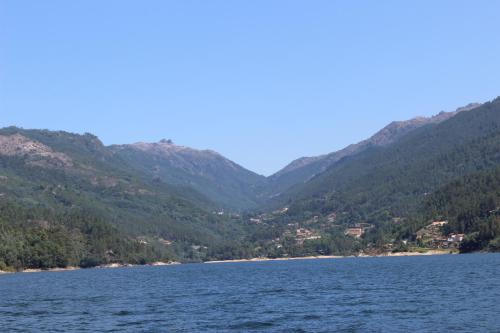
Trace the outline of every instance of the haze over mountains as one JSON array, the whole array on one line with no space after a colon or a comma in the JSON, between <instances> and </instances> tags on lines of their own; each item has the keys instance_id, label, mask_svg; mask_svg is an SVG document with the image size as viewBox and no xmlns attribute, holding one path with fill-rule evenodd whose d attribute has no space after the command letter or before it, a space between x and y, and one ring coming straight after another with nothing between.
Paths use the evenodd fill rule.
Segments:
<instances>
[{"instance_id":1,"label":"haze over mountains","mask_svg":"<svg viewBox=\"0 0 500 333\"><path fill-rule=\"evenodd\" d=\"M265 181L265 177L259 175L246 169L211 150L198 150L176 145L167 139L156 143L138 143L127 145L116 145L110 147L111 151L122 159L135 169L153 179L158 179L167 183L192 188L206 196L223 208L238 210L255 207L257 203L257 197L256 186Z\"/></svg>"},{"instance_id":2,"label":"haze over mountains","mask_svg":"<svg viewBox=\"0 0 500 333\"><path fill-rule=\"evenodd\" d=\"M352 253L371 246L410 240L421 225L432 218L451 218L450 230L474 235L471 248L485 248L498 237L495 221L485 234L481 227L500 204L498 187L485 184L482 199L464 199L465 190L453 190L464 183L453 183L467 176L482 185L500 165L500 98L484 104L470 104L453 112L442 112L432 117L392 122L368 139L325 155L297 159L270 177L265 177L248 170L213 151L178 146L171 141L105 146L92 134L79 135L60 131L29 130L13 127L0 129L0 220L8 226L0 235L7 247L0 250L0 265L12 267L35 267L42 262L49 266L98 264L104 262L144 262L165 258L188 260L226 259L253 256L278 256L335 253ZM343 234L343 228L361 223L372 228L361 240L355 240ZM437 198L451 192L455 203L472 202L468 215L455 206L447 206ZM304 227L312 241L304 242L290 236ZM28 259L22 244L47 244L43 248L30 247ZM56 249L60 258L47 264Z\"/></svg>"}]
</instances>

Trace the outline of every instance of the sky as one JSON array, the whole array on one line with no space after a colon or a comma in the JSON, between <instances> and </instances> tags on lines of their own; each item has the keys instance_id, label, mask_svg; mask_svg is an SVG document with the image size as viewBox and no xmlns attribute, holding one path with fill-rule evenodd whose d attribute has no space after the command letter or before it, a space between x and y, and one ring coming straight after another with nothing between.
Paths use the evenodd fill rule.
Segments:
<instances>
[{"instance_id":1,"label":"sky","mask_svg":"<svg viewBox=\"0 0 500 333\"><path fill-rule=\"evenodd\" d=\"M500 95L500 1L420 1L249 0L243 1L192 0L166 1L89 0L73 1L0 0L0 127L15 125L25 128L38 128L95 134L107 145L141 141L156 142L163 138L172 139L176 144L217 151L246 168L265 175L272 174L296 158L328 153L368 137L393 120L401 120L453 110L470 102L485 102Z\"/></svg>"}]
</instances>

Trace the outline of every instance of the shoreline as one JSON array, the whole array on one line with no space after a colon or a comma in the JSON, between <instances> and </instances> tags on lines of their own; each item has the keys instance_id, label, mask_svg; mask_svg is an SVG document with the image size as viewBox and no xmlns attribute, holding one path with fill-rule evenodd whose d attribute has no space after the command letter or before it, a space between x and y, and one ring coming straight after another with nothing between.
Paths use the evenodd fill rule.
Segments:
<instances>
[{"instance_id":1,"label":"shoreline","mask_svg":"<svg viewBox=\"0 0 500 333\"><path fill-rule=\"evenodd\" d=\"M278 261L295 260L299 260L322 259L340 259L344 258L355 257L356 256L339 256L329 255L327 256L315 256L293 257L287 257L273 258L261 257L246 259L239 259L219 260L215 260L203 262L205 264L225 263L244 262L250 262L273 261Z\"/></svg>"},{"instance_id":2,"label":"shoreline","mask_svg":"<svg viewBox=\"0 0 500 333\"><path fill-rule=\"evenodd\" d=\"M0 275L19 273L29 273L52 272L57 272L72 271L84 269L101 269L124 268L142 266L164 266L182 264L179 262L152 262L154 263L143 264L145 265L135 264L126 264L114 263L85 268L77 266L59 267L52 268L46 269L26 269L19 271L4 271L0 270Z\"/></svg>"},{"instance_id":3,"label":"shoreline","mask_svg":"<svg viewBox=\"0 0 500 333\"><path fill-rule=\"evenodd\" d=\"M262 257L246 259L217 260L203 262L206 264L222 263L241 262L252 262L275 261L298 260L323 259L333 259L356 258L366 258L389 257L395 257L418 256L445 255L448 254L458 254L458 252L454 252L438 250L430 250L426 252L396 252L394 253L390 252L373 255L362 254L356 255L348 255L344 256L334 255L314 256L294 257L290 257L272 258Z\"/></svg>"},{"instance_id":4,"label":"shoreline","mask_svg":"<svg viewBox=\"0 0 500 333\"><path fill-rule=\"evenodd\" d=\"M429 250L425 252L390 252L378 254L364 254L340 256L336 255L310 256L298 257L287 257L273 258L261 257L245 259L214 260L202 262L204 264L232 263L251 262L279 261L298 260L309 260L332 259L359 258L397 257L418 256L447 255L445 254L459 254L458 252L454 252L438 250ZM124 268L142 266L166 266L184 264L188 264L190 263L172 262L155 262L142 265L136 264L123 264L115 263L86 268L71 266L61 268L39 269L27 269L19 271L0 271L0 275L19 273L59 272L67 271L71 271L83 269L99 269L120 268Z\"/></svg>"}]
</instances>

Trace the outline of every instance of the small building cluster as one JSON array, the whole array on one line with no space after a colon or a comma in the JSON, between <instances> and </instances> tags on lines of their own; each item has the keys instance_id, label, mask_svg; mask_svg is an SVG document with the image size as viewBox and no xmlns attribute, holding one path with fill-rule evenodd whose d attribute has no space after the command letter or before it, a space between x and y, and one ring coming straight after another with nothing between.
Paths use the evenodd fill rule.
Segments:
<instances>
[{"instance_id":1,"label":"small building cluster","mask_svg":"<svg viewBox=\"0 0 500 333\"><path fill-rule=\"evenodd\" d=\"M355 227L351 228L347 228L345 231L345 235L357 238L360 238L363 234L364 233L363 228L358 227Z\"/></svg>"},{"instance_id":2,"label":"small building cluster","mask_svg":"<svg viewBox=\"0 0 500 333\"><path fill-rule=\"evenodd\" d=\"M258 224L262 223L262 219L258 218L251 218L249 219L250 223Z\"/></svg>"},{"instance_id":3,"label":"small building cluster","mask_svg":"<svg viewBox=\"0 0 500 333\"><path fill-rule=\"evenodd\" d=\"M344 231L345 235L350 236L356 238L360 238L367 230L372 228L373 226L372 224L366 223L357 223L352 227L348 228Z\"/></svg>"},{"instance_id":4,"label":"small building cluster","mask_svg":"<svg viewBox=\"0 0 500 333\"><path fill-rule=\"evenodd\" d=\"M319 239L322 237L321 236L316 234L310 230L309 229L301 228L297 228L296 231L295 239L298 244L303 244L305 240L312 240Z\"/></svg>"},{"instance_id":5,"label":"small building cluster","mask_svg":"<svg viewBox=\"0 0 500 333\"><path fill-rule=\"evenodd\" d=\"M423 245L429 247L437 249L441 249L458 248L464 237L464 234L452 233L448 235L445 235L442 228L449 222L445 221L435 221L423 228L417 231L416 236L417 241Z\"/></svg>"}]
</instances>

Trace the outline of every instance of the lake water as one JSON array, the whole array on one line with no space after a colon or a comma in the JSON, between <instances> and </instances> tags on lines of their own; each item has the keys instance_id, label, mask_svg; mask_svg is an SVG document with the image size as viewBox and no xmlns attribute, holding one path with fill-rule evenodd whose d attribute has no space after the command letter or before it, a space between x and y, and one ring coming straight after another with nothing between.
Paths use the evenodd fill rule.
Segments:
<instances>
[{"instance_id":1,"label":"lake water","mask_svg":"<svg viewBox=\"0 0 500 333\"><path fill-rule=\"evenodd\" d=\"M414 331L427 332L500 332L500 254L474 254L419 257L356 258L262 262L178 265L158 267L142 267L107 269L91 269L74 271L12 274L0 276L0 332L7 332L218 332L406 332Z\"/></svg>"}]
</instances>

